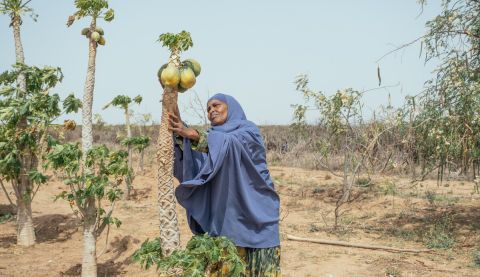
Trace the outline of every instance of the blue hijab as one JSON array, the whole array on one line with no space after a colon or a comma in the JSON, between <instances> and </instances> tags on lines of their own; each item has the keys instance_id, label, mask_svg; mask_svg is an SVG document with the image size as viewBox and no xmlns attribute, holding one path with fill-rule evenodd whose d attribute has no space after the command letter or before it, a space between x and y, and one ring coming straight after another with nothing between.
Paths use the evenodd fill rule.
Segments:
<instances>
[{"instance_id":1,"label":"blue hijab","mask_svg":"<svg viewBox=\"0 0 480 277\"><path fill-rule=\"evenodd\" d=\"M279 246L279 198L276 192L267 167L265 149L260 132L255 124L247 120L242 108L238 102L231 96L223 94L215 94L210 100L217 99L227 104L228 110L226 122L221 125L212 126L208 131L208 154L201 153L191 150L189 139L184 139L183 152L179 147L175 147L175 162L174 173L181 183L176 189L175 193L178 201L186 210L189 225L193 233L198 234L207 232L213 236L225 236L234 241L237 246L255 248L266 248Z\"/></svg>"}]
</instances>

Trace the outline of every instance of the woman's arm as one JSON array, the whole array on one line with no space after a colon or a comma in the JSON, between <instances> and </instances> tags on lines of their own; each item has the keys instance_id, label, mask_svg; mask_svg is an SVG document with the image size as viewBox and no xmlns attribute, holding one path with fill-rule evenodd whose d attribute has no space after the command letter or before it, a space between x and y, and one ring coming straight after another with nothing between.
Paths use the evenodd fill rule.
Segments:
<instances>
[{"instance_id":1,"label":"woman's arm","mask_svg":"<svg viewBox=\"0 0 480 277\"><path fill-rule=\"evenodd\" d=\"M178 110L178 106L176 110L177 115L171 113L167 114L169 115L169 122L170 124L169 129L178 135L189 139L193 141L198 141L200 137L198 132L195 129L186 127L185 126L181 120L179 116Z\"/></svg>"}]
</instances>

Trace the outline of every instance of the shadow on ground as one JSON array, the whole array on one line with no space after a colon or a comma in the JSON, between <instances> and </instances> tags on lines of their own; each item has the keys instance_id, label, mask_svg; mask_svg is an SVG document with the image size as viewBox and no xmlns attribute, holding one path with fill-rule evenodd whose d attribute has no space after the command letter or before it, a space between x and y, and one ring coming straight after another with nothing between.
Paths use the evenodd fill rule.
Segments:
<instances>
[{"instance_id":1,"label":"shadow on ground","mask_svg":"<svg viewBox=\"0 0 480 277\"><path fill-rule=\"evenodd\" d=\"M71 215L52 214L46 215L35 217L34 220L37 242L39 243L50 242L60 242L65 241L71 238L74 233L78 231L80 224L79 220L75 216Z\"/></svg>"},{"instance_id":2,"label":"shadow on ground","mask_svg":"<svg viewBox=\"0 0 480 277\"><path fill-rule=\"evenodd\" d=\"M114 255L103 263L99 263L97 266L97 276L118 276L126 272L125 267L131 263L130 257L126 257L123 261L117 261L123 253L124 254L132 245L132 243L139 243L139 240L129 235L122 238L116 237L113 240L109 245L109 249L104 254L111 253ZM59 272L61 276L81 276L81 264L77 264L63 272ZM102 249L97 249L100 251Z\"/></svg>"}]
</instances>

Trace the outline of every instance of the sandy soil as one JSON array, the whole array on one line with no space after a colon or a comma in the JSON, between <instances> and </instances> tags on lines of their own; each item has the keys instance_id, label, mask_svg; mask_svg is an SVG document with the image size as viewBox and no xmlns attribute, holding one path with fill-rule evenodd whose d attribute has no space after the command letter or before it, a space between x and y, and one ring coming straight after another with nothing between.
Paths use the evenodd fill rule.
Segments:
<instances>
[{"instance_id":1,"label":"sandy soil","mask_svg":"<svg viewBox=\"0 0 480 277\"><path fill-rule=\"evenodd\" d=\"M368 187L355 189L355 201L344 208L344 213L340 219L341 226L333 231L333 208L339 193L340 179L327 172L278 167L272 167L271 171L281 198L282 272L284 277L307 276L480 276L480 270L474 264L472 256L479 245L480 211L479 194L473 194L473 183L457 181L445 182L439 186L433 181L426 181L413 185L406 179L378 175ZM74 216L67 203L62 201L53 202L54 195L62 191L64 185L59 181L54 181L40 190L33 204L34 218L38 243L33 248L16 247L15 228L15 219L0 224L0 276L78 276L80 272L82 234L79 220ZM156 208L156 182L151 168L145 176L138 176L135 180L135 193L132 200L119 202L115 214L123 223L119 229L111 229L108 244L105 243L105 233L98 241L98 254L105 250L99 258L99 276L156 276L155 270L144 271L136 264L131 262L130 256L145 239L156 237L158 233L158 222ZM430 234L438 222L444 222L456 241L452 249L434 249L431 253L412 254L334 246L286 240L286 233L298 236L406 248L425 249ZM185 220L184 212L180 206L178 210L183 245L187 242L191 235ZM0 192L0 212L5 213L8 206L4 194Z\"/></svg>"}]
</instances>

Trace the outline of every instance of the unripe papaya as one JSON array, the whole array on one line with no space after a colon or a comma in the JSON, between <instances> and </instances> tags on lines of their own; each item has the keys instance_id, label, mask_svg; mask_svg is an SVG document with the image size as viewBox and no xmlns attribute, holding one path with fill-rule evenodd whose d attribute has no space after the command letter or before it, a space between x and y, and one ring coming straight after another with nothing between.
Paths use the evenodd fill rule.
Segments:
<instances>
[{"instance_id":1,"label":"unripe papaya","mask_svg":"<svg viewBox=\"0 0 480 277\"><path fill-rule=\"evenodd\" d=\"M186 59L183 63L185 64L192 69L195 75L196 76L200 75L201 71L201 66L199 62L194 59Z\"/></svg>"},{"instance_id":2,"label":"unripe papaya","mask_svg":"<svg viewBox=\"0 0 480 277\"><path fill-rule=\"evenodd\" d=\"M167 64L163 64L160 68L157 73L157 76L161 84L162 88L164 87L164 84L162 80L161 81L161 77L162 71L169 65Z\"/></svg>"},{"instance_id":3,"label":"unripe papaya","mask_svg":"<svg viewBox=\"0 0 480 277\"><path fill-rule=\"evenodd\" d=\"M100 27L96 27L95 30L97 32L101 35L103 36L104 34L104 30Z\"/></svg>"},{"instance_id":4,"label":"unripe papaya","mask_svg":"<svg viewBox=\"0 0 480 277\"><path fill-rule=\"evenodd\" d=\"M87 35L89 31L89 28L83 28L81 32L81 35Z\"/></svg>"},{"instance_id":5,"label":"unripe papaya","mask_svg":"<svg viewBox=\"0 0 480 277\"><path fill-rule=\"evenodd\" d=\"M189 89L183 88L180 84L178 87L178 92L182 93L188 90Z\"/></svg>"},{"instance_id":6,"label":"unripe papaya","mask_svg":"<svg viewBox=\"0 0 480 277\"><path fill-rule=\"evenodd\" d=\"M180 86L186 89L193 87L196 82L195 74L193 70L189 67L187 66L180 68Z\"/></svg>"},{"instance_id":7,"label":"unripe papaya","mask_svg":"<svg viewBox=\"0 0 480 277\"><path fill-rule=\"evenodd\" d=\"M91 39L95 41L96 42L98 42L100 40L101 36L98 32L92 32L91 37Z\"/></svg>"},{"instance_id":8,"label":"unripe papaya","mask_svg":"<svg viewBox=\"0 0 480 277\"><path fill-rule=\"evenodd\" d=\"M104 37L102 36L101 36L98 42L98 44L99 44L103 46L105 45L106 41Z\"/></svg>"},{"instance_id":9,"label":"unripe papaya","mask_svg":"<svg viewBox=\"0 0 480 277\"><path fill-rule=\"evenodd\" d=\"M161 83L162 81L165 86L172 88L177 88L178 85L180 81L180 73L178 69L174 64L170 63L169 63L167 67L161 72Z\"/></svg>"}]
</instances>

